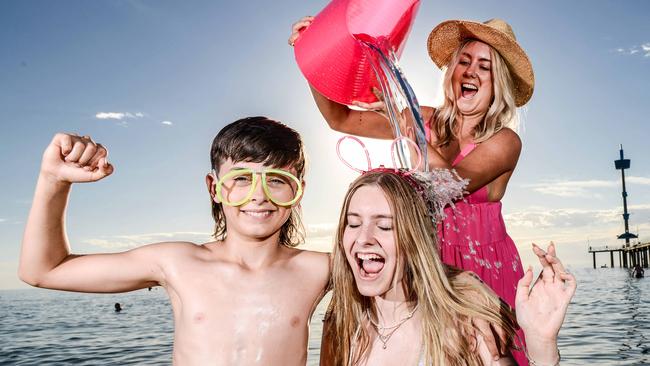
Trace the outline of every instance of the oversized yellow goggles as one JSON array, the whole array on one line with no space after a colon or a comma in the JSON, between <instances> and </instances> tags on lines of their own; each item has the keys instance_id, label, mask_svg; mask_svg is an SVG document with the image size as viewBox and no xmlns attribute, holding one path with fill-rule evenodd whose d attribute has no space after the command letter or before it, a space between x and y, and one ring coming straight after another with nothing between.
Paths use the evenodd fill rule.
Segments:
<instances>
[{"instance_id":1,"label":"oversized yellow goggles","mask_svg":"<svg viewBox=\"0 0 650 366\"><path fill-rule=\"evenodd\" d=\"M283 170L270 168L258 170L247 168L235 168L216 181L216 195L220 202L228 206L240 206L250 201L257 186L258 175L261 176L263 190L270 201L279 206L291 206L299 200L302 194L302 185L300 180L291 173ZM213 169L213 175L217 176Z\"/></svg>"}]
</instances>

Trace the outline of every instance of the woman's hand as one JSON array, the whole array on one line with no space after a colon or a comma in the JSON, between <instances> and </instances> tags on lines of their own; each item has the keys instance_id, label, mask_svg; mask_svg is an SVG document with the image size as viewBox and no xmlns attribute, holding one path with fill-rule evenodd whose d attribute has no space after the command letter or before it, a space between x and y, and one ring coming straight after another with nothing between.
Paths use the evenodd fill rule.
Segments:
<instances>
[{"instance_id":1,"label":"woman's hand","mask_svg":"<svg viewBox=\"0 0 650 366\"><path fill-rule=\"evenodd\" d=\"M367 111L371 111L376 112L388 119L388 115L383 93L378 88L374 87L372 89L373 94L377 97L378 101L376 102L369 103L357 101L353 101L352 104L357 107Z\"/></svg>"},{"instance_id":2,"label":"woman's hand","mask_svg":"<svg viewBox=\"0 0 650 366\"><path fill-rule=\"evenodd\" d=\"M305 16L292 25L292 32L288 40L288 45L293 46L295 42L299 37L301 32L308 27L313 22L314 18L313 16Z\"/></svg>"},{"instance_id":3,"label":"woman's hand","mask_svg":"<svg viewBox=\"0 0 650 366\"><path fill-rule=\"evenodd\" d=\"M556 256L555 246L552 242L545 251L533 243L533 250L537 256L543 268L541 274L531 289L533 274L532 267L528 268L523 278L519 281L516 296L516 308L517 320L524 332L530 358L538 362L553 364L557 358L557 336L564 320L568 306L576 290L576 281L574 276L566 272L565 268Z\"/></svg>"}]
</instances>

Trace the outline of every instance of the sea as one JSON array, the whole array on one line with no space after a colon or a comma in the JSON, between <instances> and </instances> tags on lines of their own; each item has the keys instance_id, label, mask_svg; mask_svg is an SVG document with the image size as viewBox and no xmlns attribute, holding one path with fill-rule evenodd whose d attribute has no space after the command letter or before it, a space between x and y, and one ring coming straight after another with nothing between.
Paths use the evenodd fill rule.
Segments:
<instances>
[{"instance_id":1,"label":"sea","mask_svg":"<svg viewBox=\"0 0 650 366\"><path fill-rule=\"evenodd\" d=\"M0 365L171 365L173 333L172 311L165 292L161 287L122 294L83 294L34 289L0 291ZM559 337L563 365L650 365L650 277L642 279L631 278L626 270L617 268L572 269L578 280L578 290L571 304ZM322 320L329 296L318 306L311 323L308 351L308 365L318 365ZM123 310L117 314L114 310L114 303L120 303Z\"/></svg>"}]
</instances>

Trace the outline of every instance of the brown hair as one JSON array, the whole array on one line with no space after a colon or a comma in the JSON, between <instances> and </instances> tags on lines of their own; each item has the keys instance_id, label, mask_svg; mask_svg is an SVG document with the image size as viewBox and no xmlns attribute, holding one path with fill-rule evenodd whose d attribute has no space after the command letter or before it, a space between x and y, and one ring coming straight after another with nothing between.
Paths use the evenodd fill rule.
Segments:
<instances>
[{"instance_id":1,"label":"brown hair","mask_svg":"<svg viewBox=\"0 0 650 366\"><path fill-rule=\"evenodd\" d=\"M333 254L332 285L333 293L326 321L327 335L324 347L333 351L333 365L355 365L366 357L370 346L370 335L363 325L367 312L374 312L373 299L362 295L358 290L342 244L343 236L347 223L347 212L352 197L359 188L365 186L376 186L382 190L391 208L398 259L404 262L402 284L407 301L416 304L421 314L421 330L422 353L427 365L483 365L472 343L474 331L471 319L483 319L504 329L510 340L514 338L515 320L511 310L504 308L498 296L483 286L478 285L478 280L468 281L468 275L444 265L439 256L436 232L427 213L426 205L412 186L404 179L395 174L386 172L371 172L361 176L352 183L345 197L340 217Z\"/></svg>"},{"instance_id":2,"label":"brown hair","mask_svg":"<svg viewBox=\"0 0 650 366\"><path fill-rule=\"evenodd\" d=\"M306 165L301 136L293 129L279 122L263 116L243 118L231 123L223 128L214 139L210 150L211 166L218 173L221 165L227 158L234 162L255 162L278 168L290 167L294 169L298 179L303 181ZM304 228L302 224L299 206L292 206L290 216L280 230L280 244L290 247L298 246L304 239ZM212 213L215 223L214 237L218 240L223 240L227 234L227 229L222 204L211 199L212 205Z\"/></svg>"}]
</instances>

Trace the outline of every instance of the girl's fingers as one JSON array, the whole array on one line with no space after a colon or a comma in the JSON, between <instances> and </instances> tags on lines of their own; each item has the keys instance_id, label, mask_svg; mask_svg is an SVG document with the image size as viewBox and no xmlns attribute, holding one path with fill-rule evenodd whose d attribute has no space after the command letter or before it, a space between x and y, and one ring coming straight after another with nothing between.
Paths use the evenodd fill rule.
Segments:
<instances>
[{"instance_id":1,"label":"girl's fingers","mask_svg":"<svg viewBox=\"0 0 650 366\"><path fill-rule=\"evenodd\" d=\"M553 269L546 256L546 252L545 252L535 244L533 242L533 250L538 257L539 261L542 266L542 271L541 276L542 280L546 283L553 283L554 277L554 273Z\"/></svg>"},{"instance_id":2,"label":"girl's fingers","mask_svg":"<svg viewBox=\"0 0 650 366\"><path fill-rule=\"evenodd\" d=\"M565 281L566 287L566 292L565 292L568 296L568 302L573 296L577 288L577 283L575 278L572 274L568 273L564 273L560 274L560 278Z\"/></svg>"},{"instance_id":3,"label":"girl's fingers","mask_svg":"<svg viewBox=\"0 0 650 366\"><path fill-rule=\"evenodd\" d=\"M554 272L554 276L559 279L561 274L566 273L567 272L565 268L559 259L559 258L553 256L547 255L546 257L547 261L551 264L552 267Z\"/></svg>"},{"instance_id":4,"label":"girl's fingers","mask_svg":"<svg viewBox=\"0 0 650 366\"><path fill-rule=\"evenodd\" d=\"M530 286L532 282L533 276L532 266L529 266L524 275L518 282L517 287L515 301L517 305L528 300L530 291Z\"/></svg>"}]
</instances>

